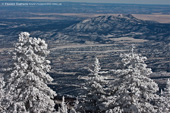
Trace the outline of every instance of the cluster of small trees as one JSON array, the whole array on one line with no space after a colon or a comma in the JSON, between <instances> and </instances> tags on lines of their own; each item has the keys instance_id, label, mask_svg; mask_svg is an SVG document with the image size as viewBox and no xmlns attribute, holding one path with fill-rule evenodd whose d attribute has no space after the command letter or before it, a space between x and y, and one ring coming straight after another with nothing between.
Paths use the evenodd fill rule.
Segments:
<instances>
[{"instance_id":1,"label":"cluster of small trees","mask_svg":"<svg viewBox=\"0 0 170 113\"><path fill-rule=\"evenodd\" d=\"M74 109L70 110L69 111L63 97L62 101L61 106L56 112L54 108L55 104L53 100L54 96L57 94L46 85L53 80L47 72L51 71L50 70L50 61L46 60L46 58L49 53L47 49L47 45L44 40L30 37L28 32L22 32L19 36L18 44L16 42L13 58L15 62L11 73L4 83L4 78L0 78L0 112L3 113L55 113L53 112L62 113L77 113L75 112L82 113L166 113L170 112L170 80L168 80L165 90L160 93L158 92L159 90L158 86L149 76L152 72L150 68L147 68L145 62L148 58L143 57L139 54L134 53L133 48L130 53L120 55L123 66L122 69L110 70L108 73L113 75L114 79L108 81L107 76L103 76L98 58L95 58L94 68L88 76L85 84L83 88L87 92L83 95L81 95L81 101L77 103Z\"/></svg>"},{"instance_id":2,"label":"cluster of small trees","mask_svg":"<svg viewBox=\"0 0 170 113\"><path fill-rule=\"evenodd\" d=\"M103 76L101 70L100 72L100 67L99 60L96 58L94 69L89 75L84 89L88 90L84 97L84 101L80 102L81 109L77 110L81 112L104 113L169 113L170 111L170 81L168 78L167 84L165 90L160 93L159 92L159 88L157 84L151 79L150 80L149 76L152 72L150 68L147 68L147 66L144 62L148 59L145 57L143 57L139 54L134 53L133 49L132 47L132 51L129 53L120 55L123 66L122 69L112 70L108 72L113 74L114 78L113 80L107 80L107 76Z\"/></svg>"}]
</instances>

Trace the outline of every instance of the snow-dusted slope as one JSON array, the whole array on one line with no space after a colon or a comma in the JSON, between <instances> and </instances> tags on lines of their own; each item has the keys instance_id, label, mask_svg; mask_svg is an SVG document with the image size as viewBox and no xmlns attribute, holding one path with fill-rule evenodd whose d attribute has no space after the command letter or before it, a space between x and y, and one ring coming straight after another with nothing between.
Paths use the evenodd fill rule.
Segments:
<instances>
[{"instance_id":1,"label":"snow-dusted slope","mask_svg":"<svg viewBox=\"0 0 170 113\"><path fill-rule=\"evenodd\" d=\"M101 34L105 34L113 32L118 31L122 32L126 30L126 32L135 31L139 30L141 31L143 27L144 26L140 26L140 25L144 25L145 23L145 21L140 20L136 18L131 15L126 15L120 14L122 15L114 16L101 16L93 18L87 19L75 25L73 25L67 28L66 31L82 32L93 33L97 32L97 33Z\"/></svg>"},{"instance_id":2,"label":"snow-dusted slope","mask_svg":"<svg viewBox=\"0 0 170 113\"><path fill-rule=\"evenodd\" d=\"M62 39L66 39L74 42L82 42L91 41L103 43L113 42L109 39L112 38L129 37L140 39L155 40L168 40L170 35L170 33L168 32L169 26L168 28L168 24L161 24L156 22L150 21L146 21L138 19L129 14L127 14L129 15L121 14L117 16L110 15L112 16L104 15L106 16L100 16L92 18L87 19L80 22L76 24L70 26L63 30L62 33L63 35L57 36Z\"/></svg>"}]
</instances>

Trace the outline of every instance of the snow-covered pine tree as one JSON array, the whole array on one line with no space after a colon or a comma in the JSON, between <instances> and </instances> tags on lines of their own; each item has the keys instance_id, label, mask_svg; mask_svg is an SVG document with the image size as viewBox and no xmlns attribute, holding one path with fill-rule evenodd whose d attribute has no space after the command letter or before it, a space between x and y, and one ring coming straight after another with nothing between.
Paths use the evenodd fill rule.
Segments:
<instances>
[{"instance_id":1,"label":"snow-covered pine tree","mask_svg":"<svg viewBox=\"0 0 170 113\"><path fill-rule=\"evenodd\" d=\"M0 77L0 113L3 113L4 111L4 109L2 105L4 94L4 89L3 88L5 84L4 83L3 77Z\"/></svg>"},{"instance_id":2,"label":"snow-covered pine tree","mask_svg":"<svg viewBox=\"0 0 170 113\"><path fill-rule=\"evenodd\" d=\"M73 108L70 109L70 113L81 113L79 112L76 111L78 108L79 103L78 98L79 97L77 97Z\"/></svg>"},{"instance_id":3,"label":"snow-covered pine tree","mask_svg":"<svg viewBox=\"0 0 170 113\"><path fill-rule=\"evenodd\" d=\"M94 68L88 76L84 89L87 91L84 97L82 102L80 102L80 106L85 110L83 111L90 112L98 112L98 113L102 112L104 108L103 103L104 102L106 98L105 97L105 93L106 95L105 89L104 89L107 83L104 79L105 78L100 75L100 68L101 70L100 64L98 58L95 58L94 67Z\"/></svg>"},{"instance_id":4,"label":"snow-covered pine tree","mask_svg":"<svg viewBox=\"0 0 170 113\"><path fill-rule=\"evenodd\" d=\"M161 97L158 103L159 108L159 112L164 113L169 113L170 111L170 80L168 79L166 83L166 89L165 87L164 91L161 92Z\"/></svg>"},{"instance_id":5,"label":"snow-covered pine tree","mask_svg":"<svg viewBox=\"0 0 170 113\"><path fill-rule=\"evenodd\" d=\"M131 53L119 55L122 59L122 63L124 64L124 69L115 70L114 73L118 75L117 76L112 84L112 97L109 101L110 105L109 104L110 109L106 112L109 113L153 113L157 112L158 107L156 106L155 102L158 98L159 100L159 95L156 94L159 89L157 84L151 79L148 77L152 72L150 68L147 68L147 66L144 62L148 59L145 57L143 57L139 54L134 53L133 48L132 49Z\"/></svg>"},{"instance_id":6,"label":"snow-covered pine tree","mask_svg":"<svg viewBox=\"0 0 170 113\"><path fill-rule=\"evenodd\" d=\"M99 60L96 56L94 64L94 69L95 70L91 71L93 76L95 77L98 76L97 78L101 78L101 76L100 76L99 76L99 72L101 69Z\"/></svg>"},{"instance_id":7,"label":"snow-covered pine tree","mask_svg":"<svg viewBox=\"0 0 170 113\"><path fill-rule=\"evenodd\" d=\"M168 99L170 99L170 80L168 79L166 83L166 87L163 92L163 95Z\"/></svg>"},{"instance_id":8,"label":"snow-covered pine tree","mask_svg":"<svg viewBox=\"0 0 170 113\"><path fill-rule=\"evenodd\" d=\"M8 79L7 84L5 88L6 94L6 100L7 102L5 107L7 113L49 113L53 112L54 108L54 102L52 99L55 94L56 96L56 93L47 86L47 83L49 83L53 80L47 72L49 72L51 67L49 66L50 61L45 59L49 53L47 49L47 45L44 40L43 40L39 38L34 38L30 37L30 34L26 32L23 32L19 34L19 39L17 44L16 42L13 58L15 62L14 64L14 68L11 74L10 73L10 78Z\"/></svg>"},{"instance_id":9,"label":"snow-covered pine tree","mask_svg":"<svg viewBox=\"0 0 170 113\"><path fill-rule=\"evenodd\" d=\"M63 95L62 99L61 108L60 106L57 113L68 113L68 109L66 104L65 101L65 97Z\"/></svg>"}]
</instances>

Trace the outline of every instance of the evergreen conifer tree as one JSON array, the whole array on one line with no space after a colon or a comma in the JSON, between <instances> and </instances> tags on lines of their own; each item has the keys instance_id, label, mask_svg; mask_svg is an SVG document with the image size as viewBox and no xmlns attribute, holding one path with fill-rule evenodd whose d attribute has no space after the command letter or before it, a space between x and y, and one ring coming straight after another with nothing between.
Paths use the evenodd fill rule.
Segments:
<instances>
[{"instance_id":1,"label":"evergreen conifer tree","mask_svg":"<svg viewBox=\"0 0 170 113\"><path fill-rule=\"evenodd\" d=\"M158 103L159 108L159 112L163 113L167 113L170 112L170 80L168 79L166 83L166 89L165 87L164 91L161 92L161 97Z\"/></svg>"},{"instance_id":2,"label":"evergreen conifer tree","mask_svg":"<svg viewBox=\"0 0 170 113\"><path fill-rule=\"evenodd\" d=\"M61 107L59 107L58 113L68 113L68 109L66 104L65 101L65 97L63 95L62 100Z\"/></svg>"},{"instance_id":3,"label":"evergreen conifer tree","mask_svg":"<svg viewBox=\"0 0 170 113\"><path fill-rule=\"evenodd\" d=\"M105 97L106 92L105 91L105 87L107 83L104 79L104 77L100 75L100 68L101 70L100 64L98 58L95 58L94 67L94 68L88 76L88 78L84 88L85 88L87 92L86 93L84 97L84 101L79 103L81 104L83 109L85 110L83 111L90 112L102 112L104 108L103 104L106 98Z\"/></svg>"},{"instance_id":4,"label":"evergreen conifer tree","mask_svg":"<svg viewBox=\"0 0 170 113\"><path fill-rule=\"evenodd\" d=\"M2 105L3 99L5 95L4 94L4 89L3 88L5 84L3 78L4 77L0 77L0 112L3 113L4 111L4 109Z\"/></svg>"},{"instance_id":5,"label":"evergreen conifer tree","mask_svg":"<svg viewBox=\"0 0 170 113\"><path fill-rule=\"evenodd\" d=\"M166 83L166 87L163 92L163 95L168 99L170 99L170 80L168 79Z\"/></svg>"},{"instance_id":6,"label":"evergreen conifer tree","mask_svg":"<svg viewBox=\"0 0 170 113\"><path fill-rule=\"evenodd\" d=\"M132 49L131 53L119 55L122 59L122 63L124 64L124 69L119 69L114 71L115 74L117 75L114 82L110 85L112 85L112 98L110 98L109 103L109 111L108 109L107 113L153 113L157 112L158 107L156 105L155 100L156 102L159 98L159 95L156 94L159 89L157 84L151 79L148 77L152 72L150 68L147 68L147 66L144 62L148 59L146 57L142 57L141 55L134 53L133 48Z\"/></svg>"},{"instance_id":7,"label":"evergreen conifer tree","mask_svg":"<svg viewBox=\"0 0 170 113\"><path fill-rule=\"evenodd\" d=\"M14 62L14 67L9 79L8 78L7 84L5 88L6 94L6 104L5 108L7 113L50 113L54 111L54 102L52 99L54 95L56 95L54 91L50 89L47 85L47 83L49 83L53 80L47 72L49 72L51 67L49 66L50 61L45 59L49 53L47 49L47 45L44 40L43 40L39 38L34 38L30 37L30 34L26 32L23 32L19 34L19 38L18 43L16 43L13 57L15 64Z\"/></svg>"}]
</instances>

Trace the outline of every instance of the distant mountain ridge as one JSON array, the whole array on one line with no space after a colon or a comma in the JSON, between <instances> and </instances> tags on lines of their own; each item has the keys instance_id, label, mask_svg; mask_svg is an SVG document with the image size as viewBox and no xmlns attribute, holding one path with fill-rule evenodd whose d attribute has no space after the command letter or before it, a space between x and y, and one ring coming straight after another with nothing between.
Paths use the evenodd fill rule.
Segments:
<instances>
[{"instance_id":1,"label":"distant mountain ridge","mask_svg":"<svg viewBox=\"0 0 170 113\"><path fill-rule=\"evenodd\" d=\"M114 16L101 16L87 19L80 22L76 24L72 25L65 29L64 29L63 33L66 35L70 35L79 38L81 37L81 39L84 40L81 36L89 35L87 40L94 40L88 38L97 37L101 39L102 40L107 40L102 38L107 35L112 35L112 38L127 37L131 37L139 39L155 40L160 41L165 41L170 40L170 34L169 30L170 28L170 24L163 24L153 21L146 21L135 18L133 15L129 14L120 14L122 15ZM70 38L73 40L75 39Z\"/></svg>"},{"instance_id":2,"label":"distant mountain ridge","mask_svg":"<svg viewBox=\"0 0 170 113\"><path fill-rule=\"evenodd\" d=\"M81 22L75 25L73 25L66 29L66 30L71 31L69 30L74 30L76 32L87 32L92 33L96 32L100 34L106 34L110 33L115 30L132 30L128 28L131 28L132 26L136 26L140 24L145 24L145 21L140 20L136 18L129 14L130 15L126 15L120 14L122 15L114 16L101 16L93 18L88 19Z\"/></svg>"}]
</instances>

